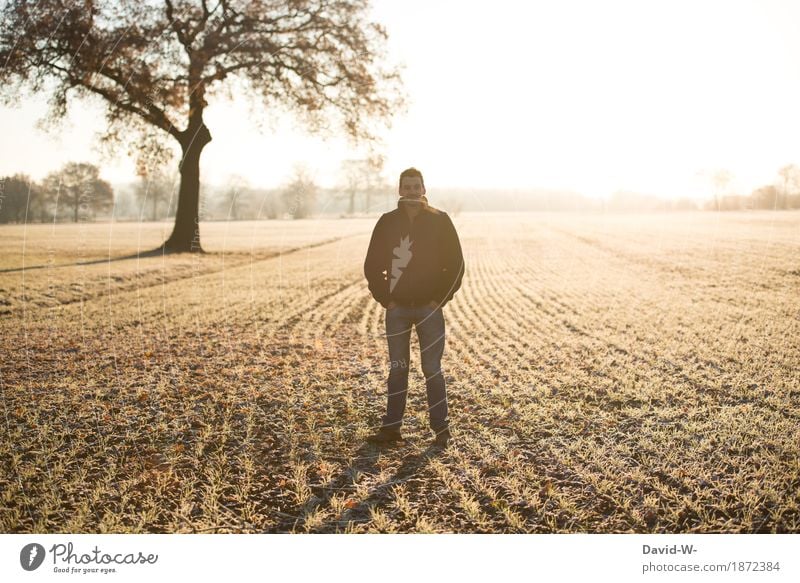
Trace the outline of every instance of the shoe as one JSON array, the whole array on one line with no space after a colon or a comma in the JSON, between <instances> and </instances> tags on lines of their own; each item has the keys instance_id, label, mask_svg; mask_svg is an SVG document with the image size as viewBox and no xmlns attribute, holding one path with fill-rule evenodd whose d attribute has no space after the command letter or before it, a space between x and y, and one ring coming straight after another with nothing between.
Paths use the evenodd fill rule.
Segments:
<instances>
[{"instance_id":1,"label":"shoe","mask_svg":"<svg viewBox=\"0 0 800 583\"><path fill-rule=\"evenodd\" d=\"M392 429L382 428L376 433L367 437L367 441L371 443L376 443L380 444L400 441L403 439L399 430L397 429Z\"/></svg>"},{"instance_id":2,"label":"shoe","mask_svg":"<svg viewBox=\"0 0 800 583\"><path fill-rule=\"evenodd\" d=\"M449 428L445 428L440 430L436 433L435 441L435 445L443 447L447 447L448 444L451 438L451 434L450 433Z\"/></svg>"}]
</instances>

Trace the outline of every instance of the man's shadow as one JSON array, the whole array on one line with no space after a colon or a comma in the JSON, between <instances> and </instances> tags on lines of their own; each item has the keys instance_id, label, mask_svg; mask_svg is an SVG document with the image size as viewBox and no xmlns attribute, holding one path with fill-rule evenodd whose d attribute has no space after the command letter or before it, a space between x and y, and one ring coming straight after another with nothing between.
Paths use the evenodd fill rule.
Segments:
<instances>
[{"instance_id":1,"label":"man's shadow","mask_svg":"<svg viewBox=\"0 0 800 583\"><path fill-rule=\"evenodd\" d=\"M370 507L384 499L392 486L406 481L415 476L434 458L444 453L445 447L432 444L422 451L406 456L400 466L388 480L371 488L367 497L351 507L347 507L337 519L329 520L312 530L319 532L326 532L347 527L351 523L362 523L371 521ZM377 462L382 454L401 450L406 446L404 441L395 444L379 445L364 443L355 454L354 461L325 487L310 487L314 495L306 507L306 515L299 517L290 528L301 530L305 523L305 516L312 512L329 507L331 498L342 491L355 491L355 483L360 474L379 474Z\"/></svg>"}]
</instances>

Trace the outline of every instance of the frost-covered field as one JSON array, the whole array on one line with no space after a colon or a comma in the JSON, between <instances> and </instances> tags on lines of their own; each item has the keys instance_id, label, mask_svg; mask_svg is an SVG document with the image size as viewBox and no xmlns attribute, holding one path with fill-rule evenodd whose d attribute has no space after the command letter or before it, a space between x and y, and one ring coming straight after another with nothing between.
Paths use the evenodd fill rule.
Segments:
<instances>
[{"instance_id":1,"label":"frost-covered field","mask_svg":"<svg viewBox=\"0 0 800 583\"><path fill-rule=\"evenodd\" d=\"M361 269L374 219L202 223L201 230L207 254L110 260L156 247L169 232L167 223L0 226L0 425L0 532L800 532L800 212L652 214L648 215L468 214L455 217L467 263L463 286L446 309L447 345L443 362L455 439L447 450L432 448L415 336L404 444L381 450L364 442L384 411L388 366L381 307L369 296Z\"/></svg>"}]
</instances>

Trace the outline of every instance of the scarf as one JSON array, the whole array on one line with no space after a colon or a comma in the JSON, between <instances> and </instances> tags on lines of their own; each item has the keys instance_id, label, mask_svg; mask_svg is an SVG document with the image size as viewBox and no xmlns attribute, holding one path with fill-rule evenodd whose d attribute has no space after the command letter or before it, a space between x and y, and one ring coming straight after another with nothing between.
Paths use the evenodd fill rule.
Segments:
<instances>
[{"instance_id":1,"label":"scarf","mask_svg":"<svg viewBox=\"0 0 800 583\"><path fill-rule=\"evenodd\" d=\"M402 204L415 205L421 205L423 210L428 207L428 199L423 195L418 198L414 198L400 197L398 201L398 209Z\"/></svg>"}]
</instances>

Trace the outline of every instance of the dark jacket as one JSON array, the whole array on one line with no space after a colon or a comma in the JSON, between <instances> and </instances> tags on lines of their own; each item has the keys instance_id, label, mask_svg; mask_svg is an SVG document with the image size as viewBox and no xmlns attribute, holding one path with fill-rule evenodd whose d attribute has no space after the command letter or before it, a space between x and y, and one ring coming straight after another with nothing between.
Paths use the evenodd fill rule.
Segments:
<instances>
[{"instance_id":1,"label":"dark jacket","mask_svg":"<svg viewBox=\"0 0 800 583\"><path fill-rule=\"evenodd\" d=\"M426 205L419 212L412 222L400 201L397 209L381 215L373 231L364 266L364 271L372 296L385 308L391 299L401 305L421 305L434 300L442 307L449 301L460 287L464 271L464 262L458 235L450 218L445 212Z\"/></svg>"}]
</instances>

